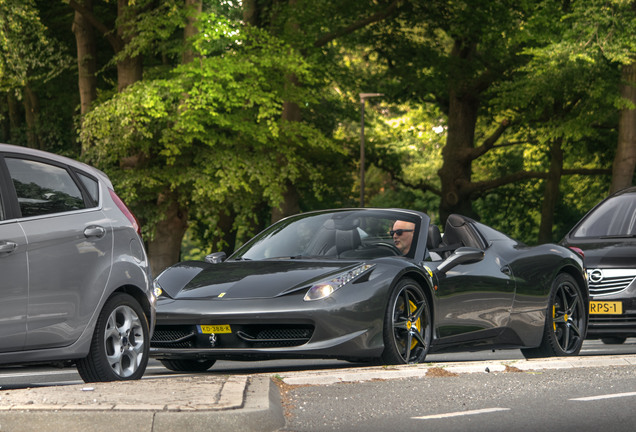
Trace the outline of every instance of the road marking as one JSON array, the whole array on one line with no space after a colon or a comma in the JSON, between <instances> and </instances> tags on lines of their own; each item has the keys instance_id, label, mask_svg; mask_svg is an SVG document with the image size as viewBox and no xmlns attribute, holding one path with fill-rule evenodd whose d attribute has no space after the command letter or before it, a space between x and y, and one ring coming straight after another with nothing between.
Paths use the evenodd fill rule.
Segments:
<instances>
[{"instance_id":1,"label":"road marking","mask_svg":"<svg viewBox=\"0 0 636 432\"><path fill-rule=\"evenodd\" d=\"M509 408L488 408L486 409L464 411L449 413L433 415L425 416L412 417L412 419L424 420L433 419L440 419L454 417L465 416L470 415L485 414L495 412L512 410Z\"/></svg>"},{"instance_id":2,"label":"road marking","mask_svg":"<svg viewBox=\"0 0 636 432\"><path fill-rule=\"evenodd\" d=\"M596 396L577 398L569 399L572 401L594 401L606 399L626 397L636 396L636 392L630 392L626 393L623 393L611 394Z\"/></svg>"}]
</instances>

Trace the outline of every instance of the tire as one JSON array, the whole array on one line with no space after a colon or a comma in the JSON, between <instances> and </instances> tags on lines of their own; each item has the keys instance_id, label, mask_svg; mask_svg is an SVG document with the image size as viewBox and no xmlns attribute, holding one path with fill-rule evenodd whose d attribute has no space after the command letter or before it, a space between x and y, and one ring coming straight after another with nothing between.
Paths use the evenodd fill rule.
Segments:
<instances>
[{"instance_id":1,"label":"tire","mask_svg":"<svg viewBox=\"0 0 636 432\"><path fill-rule=\"evenodd\" d=\"M215 364L216 360L212 359L183 359L179 360L160 360L163 366L172 371L179 372L204 372L206 371Z\"/></svg>"},{"instance_id":2,"label":"tire","mask_svg":"<svg viewBox=\"0 0 636 432\"><path fill-rule=\"evenodd\" d=\"M381 363L394 365L399 364L418 363L424 360L429 350L432 337L432 328L431 309L427 297L418 283L411 279L403 279L397 283L392 292L385 312L383 333L384 343L384 351L381 357Z\"/></svg>"},{"instance_id":3,"label":"tire","mask_svg":"<svg viewBox=\"0 0 636 432\"><path fill-rule=\"evenodd\" d=\"M601 341L605 344L611 345L614 344L618 345L622 344L626 341L626 337L604 337L606 338L601 338Z\"/></svg>"},{"instance_id":4,"label":"tire","mask_svg":"<svg viewBox=\"0 0 636 432\"><path fill-rule=\"evenodd\" d=\"M89 353L86 357L77 362L77 368L80 375L85 382L102 382L122 380L133 380L140 379L144 373L149 359L149 325L140 305L132 296L122 293L117 293L106 302L98 318L93 336Z\"/></svg>"},{"instance_id":5,"label":"tire","mask_svg":"<svg viewBox=\"0 0 636 432\"><path fill-rule=\"evenodd\" d=\"M574 356L579 353L586 335L587 325L587 312L582 291L575 279L568 274L561 272L553 282L550 295L541 345L535 348L521 350L523 355L527 358L533 358L557 356Z\"/></svg>"}]
</instances>

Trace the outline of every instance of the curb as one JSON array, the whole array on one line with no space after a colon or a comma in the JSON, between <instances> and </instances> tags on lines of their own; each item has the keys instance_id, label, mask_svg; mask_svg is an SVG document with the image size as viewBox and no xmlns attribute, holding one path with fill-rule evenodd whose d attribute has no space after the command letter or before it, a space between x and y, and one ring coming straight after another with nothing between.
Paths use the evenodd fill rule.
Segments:
<instances>
[{"instance_id":1,"label":"curb","mask_svg":"<svg viewBox=\"0 0 636 432\"><path fill-rule=\"evenodd\" d=\"M313 372L309 374L305 372L288 372L279 378L286 384L294 386L301 385L328 385L340 383L425 377L441 370L447 375L477 373L508 372L528 372L544 370L567 369L589 367L603 367L636 365L636 356L617 355L615 356L589 357L557 357L549 359L485 361L448 363L429 363L395 366L356 368Z\"/></svg>"}]
</instances>

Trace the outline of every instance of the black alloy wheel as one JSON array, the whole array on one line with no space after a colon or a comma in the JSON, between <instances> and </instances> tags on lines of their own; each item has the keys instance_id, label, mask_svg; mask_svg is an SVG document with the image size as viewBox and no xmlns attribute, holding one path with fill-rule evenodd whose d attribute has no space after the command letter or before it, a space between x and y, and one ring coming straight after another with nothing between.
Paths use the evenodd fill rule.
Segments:
<instances>
[{"instance_id":1,"label":"black alloy wheel","mask_svg":"<svg viewBox=\"0 0 636 432\"><path fill-rule=\"evenodd\" d=\"M622 344L626 341L626 337L604 337L600 340L605 344L610 344L610 345L614 344L618 345Z\"/></svg>"},{"instance_id":2,"label":"black alloy wheel","mask_svg":"<svg viewBox=\"0 0 636 432\"><path fill-rule=\"evenodd\" d=\"M384 364L397 364L418 363L424 360L429 350L432 336L432 325L430 305L427 298L419 284L411 279L403 279L394 287L386 310L384 324L384 342L385 348L381 359Z\"/></svg>"},{"instance_id":3,"label":"black alloy wheel","mask_svg":"<svg viewBox=\"0 0 636 432\"><path fill-rule=\"evenodd\" d=\"M571 275L564 273L560 273L553 283L550 296L542 342L539 347L530 349L522 349L523 355L527 358L558 356L573 356L579 353L586 335L588 317L583 294L579 285Z\"/></svg>"},{"instance_id":4,"label":"black alloy wheel","mask_svg":"<svg viewBox=\"0 0 636 432\"><path fill-rule=\"evenodd\" d=\"M160 360L163 366L172 371L179 372L204 372L206 371L215 364L216 360L212 359L187 359L169 360L163 359L165 360Z\"/></svg>"}]
</instances>

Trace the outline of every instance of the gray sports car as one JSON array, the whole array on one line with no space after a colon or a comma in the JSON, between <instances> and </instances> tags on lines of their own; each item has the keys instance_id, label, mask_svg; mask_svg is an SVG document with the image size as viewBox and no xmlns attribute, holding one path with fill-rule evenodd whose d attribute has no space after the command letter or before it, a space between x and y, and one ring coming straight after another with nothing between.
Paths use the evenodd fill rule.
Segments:
<instances>
[{"instance_id":1,"label":"gray sports car","mask_svg":"<svg viewBox=\"0 0 636 432\"><path fill-rule=\"evenodd\" d=\"M154 280L157 302L157 325L151 343L151 354L168 368L177 371L206 371L217 359L330 358L398 364L422 362L430 351L520 348L527 357L577 355L586 335L588 301L586 279L581 256L569 249L553 244L528 247L487 226L461 215L450 215L442 235L425 213L400 209L345 209L306 213L286 218L267 228L227 258L224 253L211 254L204 262L185 261L167 269Z\"/></svg>"}]
</instances>

